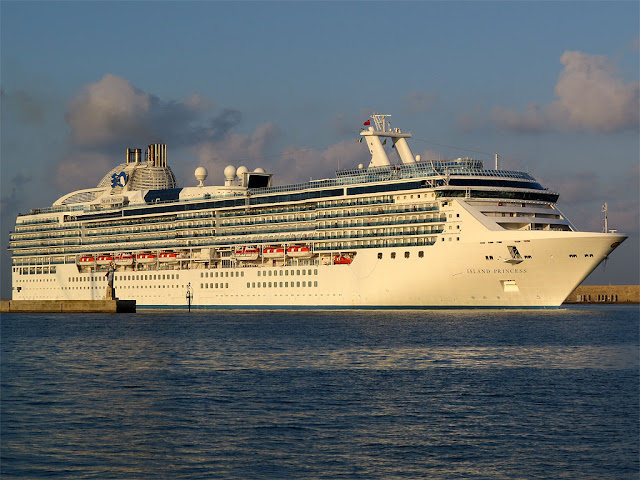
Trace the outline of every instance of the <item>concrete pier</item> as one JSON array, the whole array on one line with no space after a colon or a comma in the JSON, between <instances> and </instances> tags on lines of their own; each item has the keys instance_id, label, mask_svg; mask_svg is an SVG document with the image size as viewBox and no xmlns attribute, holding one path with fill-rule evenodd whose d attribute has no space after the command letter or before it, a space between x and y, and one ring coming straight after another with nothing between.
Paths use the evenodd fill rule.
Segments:
<instances>
[{"instance_id":1,"label":"concrete pier","mask_svg":"<svg viewBox=\"0 0 640 480\"><path fill-rule=\"evenodd\" d=\"M132 313L136 312L136 300L0 300L0 313L97 313Z\"/></svg>"},{"instance_id":2,"label":"concrete pier","mask_svg":"<svg viewBox=\"0 0 640 480\"><path fill-rule=\"evenodd\" d=\"M564 303L567 304L640 304L640 286L636 285L580 285L568 296Z\"/></svg>"}]
</instances>

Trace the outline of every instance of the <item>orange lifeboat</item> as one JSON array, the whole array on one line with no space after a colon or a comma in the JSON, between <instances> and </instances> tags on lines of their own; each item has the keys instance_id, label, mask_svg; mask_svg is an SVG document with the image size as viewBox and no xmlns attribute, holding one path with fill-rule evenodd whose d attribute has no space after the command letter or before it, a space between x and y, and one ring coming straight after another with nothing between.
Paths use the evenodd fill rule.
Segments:
<instances>
[{"instance_id":1,"label":"orange lifeboat","mask_svg":"<svg viewBox=\"0 0 640 480\"><path fill-rule=\"evenodd\" d=\"M101 255L97 257L96 261L97 265L109 265L114 261L114 257L110 255Z\"/></svg>"},{"instance_id":2,"label":"orange lifeboat","mask_svg":"<svg viewBox=\"0 0 640 480\"><path fill-rule=\"evenodd\" d=\"M143 264L150 264L155 262L156 260L156 256L152 254L148 253L142 253L137 255L137 262Z\"/></svg>"},{"instance_id":3,"label":"orange lifeboat","mask_svg":"<svg viewBox=\"0 0 640 480\"><path fill-rule=\"evenodd\" d=\"M287 256L291 257L302 258L308 258L314 255L308 246L302 245L295 245L287 248Z\"/></svg>"},{"instance_id":4,"label":"orange lifeboat","mask_svg":"<svg viewBox=\"0 0 640 480\"><path fill-rule=\"evenodd\" d=\"M334 264L343 265L348 265L352 263L352 259L351 258L339 255L334 256Z\"/></svg>"},{"instance_id":5,"label":"orange lifeboat","mask_svg":"<svg viewBox=\"0 0 640 480\"><path fill-rule=\"evenodd\" d=\"M165 263L177 263L178 261L178 254L175 252L169 251L165 251L167 252L161 252L158 257L160 262Z\"/></svg>"},{"instance_id":6,"label":"orange lifeboat","mask_svg":"<svg viewBox=\"0 0 640 480\"><path fill-rule=\"evenodd\" d=\"M263 251L263 257L266 258L280 258L284 257L285 253L285 251L283 247L265 247Z\"/></svg>"},{"instance_id":7,"label":"orange lifeboat","mask_svg":"<svg viewBox=\"0 0 640 480\"><path fill-rule=\"evenodd\" d=\"M245 261L250 260L257 260L259 256L259 251L257 247L253 246L244 246L238 247L235 251L235 257L237 260L241 260Z\"/></svg>"},{"instance_id":8,"label":"orange lifeboat","mask_svg":"<svg viewBox=\"0 0 640 480\"><path fill-rule=\"evenodd\" d=\"M78 263L79 265L86 266L90 266L95 265L96 260L93 256L87 255L79 258Z\"/></svg>"},{"instance_id":9,"label":"orange lifeboat","mask_svg":"<svg viewBox=\"0 0 640 480\"><path fill-rule=\"evenodd\" d=\"M134 257L132 254L126 253L121 253L115 257L114 261L116 265L121 266L128 266L132 265L134 261Z\"/></svg>"}]
</instances>

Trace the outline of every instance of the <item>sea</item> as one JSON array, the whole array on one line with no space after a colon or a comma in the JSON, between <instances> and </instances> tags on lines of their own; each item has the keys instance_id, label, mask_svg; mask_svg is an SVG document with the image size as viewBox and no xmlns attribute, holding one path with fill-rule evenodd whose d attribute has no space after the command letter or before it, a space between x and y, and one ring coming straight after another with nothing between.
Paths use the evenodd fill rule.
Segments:
<instances>
[{"instance_id":1,"label":"sea","mask_svg":"<svg viewBox=\"0 0 640 480\"><path fill-rule=\"evenodd\" d=\"M0 476L4 479L522 479L638 480L640 472L639 306L564 306L555 310L510 310L208 311L139 310L136 314L3 314L1 318Z\"/></svg>"}]
</instances>

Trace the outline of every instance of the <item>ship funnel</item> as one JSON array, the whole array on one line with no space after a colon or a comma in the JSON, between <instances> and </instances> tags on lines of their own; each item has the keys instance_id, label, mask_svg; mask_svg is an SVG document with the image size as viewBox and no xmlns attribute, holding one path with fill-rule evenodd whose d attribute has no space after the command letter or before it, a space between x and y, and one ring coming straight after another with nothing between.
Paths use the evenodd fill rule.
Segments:
<instances>
[{"instance_id":1,"label":"ship funnel","mask_svg":"<svg viewBox=\"0 0 640 480\"><path fill-rule=\"evenodd\" d=\"M126 162L127 164L134 163L140 163L141 153L141 149L137 148L136 149L128 148L126 150Z\"/></svg>"},{"instance_id":2,"label":"ship funnel","mask_svg":"<svg viewBox=\"0 0 640 480\"><path fill-rule=\"evenodd\" d=\"M153 144L148 146L147 153L147 162L156 167L167 167L167 148L166 144Z\"/></svg>"}]
</instances>

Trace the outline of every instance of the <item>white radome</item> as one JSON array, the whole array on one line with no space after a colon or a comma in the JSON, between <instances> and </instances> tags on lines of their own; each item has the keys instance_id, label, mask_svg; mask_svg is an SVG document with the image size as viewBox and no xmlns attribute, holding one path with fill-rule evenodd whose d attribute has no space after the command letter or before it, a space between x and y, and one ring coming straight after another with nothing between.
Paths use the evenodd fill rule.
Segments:
<instances>
[{"instance_id":1,"label":"white radome","mask_svg":"<svg viewBox=\"0 0 640 480\"><path fill-rule=\"evenodd\" d=\"M203 186L203 182L205 181L208 176L208 172L206 168L202 166L200 166L195 170L194 174L196 178L199 182L199 186Z\"/></svg>"}]
</instances>

